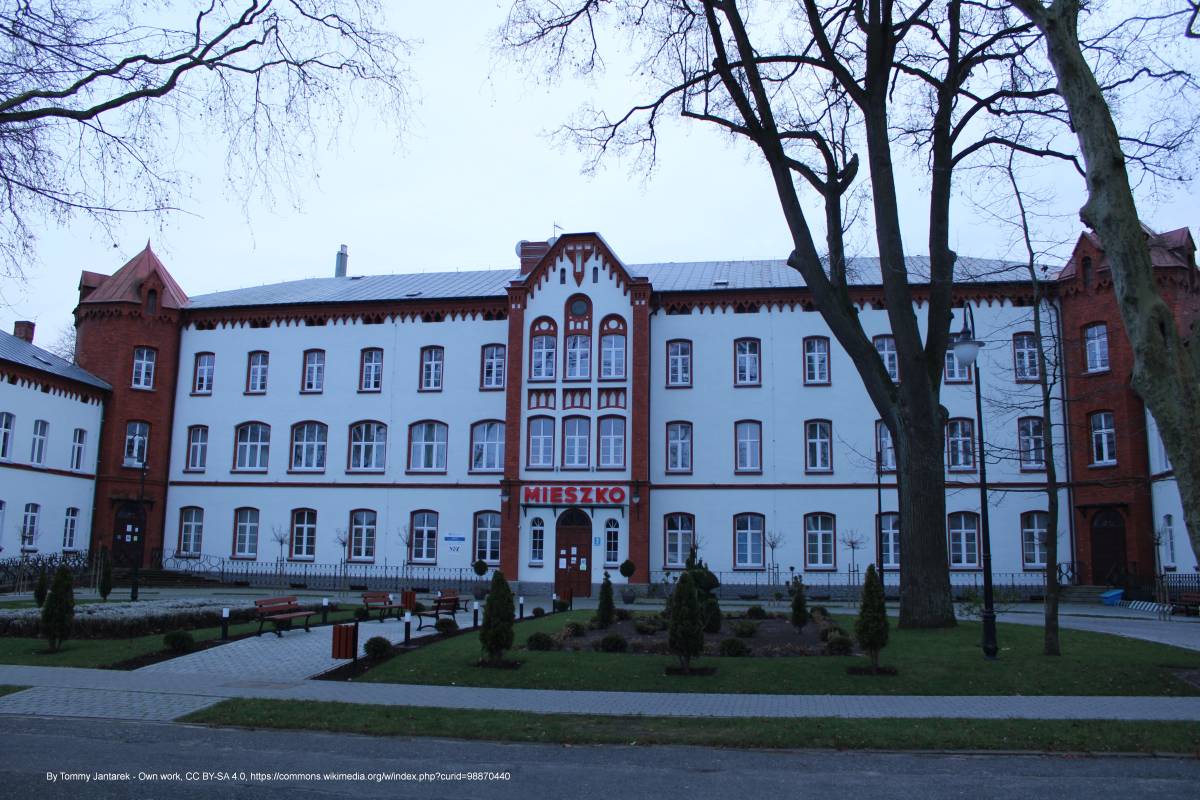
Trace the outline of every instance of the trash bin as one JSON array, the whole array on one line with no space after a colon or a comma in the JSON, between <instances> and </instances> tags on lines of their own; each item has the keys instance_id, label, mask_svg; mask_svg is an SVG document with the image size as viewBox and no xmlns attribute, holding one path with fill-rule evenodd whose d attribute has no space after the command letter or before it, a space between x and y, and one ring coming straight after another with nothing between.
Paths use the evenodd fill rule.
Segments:
<instances>
[{"instance_id":1,"label":"trash bin","mask_svg":"<svg viewBox=\"0 0 1200 800\"><path fill-rule=\"evenodd\" d=\"M358 627L356 622L348 624L338 624L333 627L332 652L332 659L356 659L358 650Z\"/></svg>"}]
</instances>

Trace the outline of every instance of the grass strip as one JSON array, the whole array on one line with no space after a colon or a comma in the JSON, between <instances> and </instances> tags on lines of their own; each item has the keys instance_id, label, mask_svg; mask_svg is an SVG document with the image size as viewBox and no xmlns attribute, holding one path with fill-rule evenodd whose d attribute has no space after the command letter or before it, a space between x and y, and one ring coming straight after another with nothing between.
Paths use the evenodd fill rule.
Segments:
<instances>
[{"instance_id":1,"label":"grass strip","mask_svg":"<svg viewBox=\"0 0 1200 800\"><path fill-rule=\"evenodd\" d=\"M216 726L319 731L374 735L569 744L684 745L774 749L989 750L997 751L1166 753L1200 755L1200 722L936 719L748 718L690 718L540 714L521 712L429 708L283 700L232 699L190 714L181 721Z\"/></svg>"},{"instance_id":2,"label":"grass strip","mask_svg":"<svg viewBox=\"0 0 1200 800\"><path fill-rule=\"evenodd\" d=\"M28 687L22 686L0 685L0 696L11 694L27 689Z\"/></svg>"}]
</instances>

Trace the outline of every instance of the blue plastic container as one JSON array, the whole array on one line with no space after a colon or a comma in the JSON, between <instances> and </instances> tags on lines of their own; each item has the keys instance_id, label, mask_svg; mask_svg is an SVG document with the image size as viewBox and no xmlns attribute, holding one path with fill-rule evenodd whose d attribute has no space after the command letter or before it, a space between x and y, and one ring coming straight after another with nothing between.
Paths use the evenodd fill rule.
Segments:
<instances>
[{"instance_id":1,"label":"blue plastic container","mask_svg":"<svg viewBox=\"0 0 1200 800\"><path fill-rule=\"evenodd\" d=\"M1103 593L1100 595L1102 603L1107 606L1117 606L1123 597L1124 589L1115 589Z\"/></svg>"}]
</instances>

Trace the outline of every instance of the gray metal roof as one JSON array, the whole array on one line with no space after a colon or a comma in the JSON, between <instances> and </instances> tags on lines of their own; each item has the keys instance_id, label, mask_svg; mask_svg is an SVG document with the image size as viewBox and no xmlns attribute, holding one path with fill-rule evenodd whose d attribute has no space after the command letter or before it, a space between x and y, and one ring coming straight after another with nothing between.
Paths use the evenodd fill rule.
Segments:
<instances>
[{"instance_id":1,"label":"gray metal roof","mask_svg":"<svg viewBox=\"0 0 1200 800\"><path fill-rule=\"evenodd\" d=\"M320 278L293 281L214 293L191 297L188 309L206 309L294 304L339 303L465 298L505 297L508 284L521 277L518 269L498 269ZM675 262L625 265L630 274L647 278L656 292L799 288L805 285L800 275L782 260ZM956 280L962 282L1007 282L1028 280L1025 265L1000 260L960 257L956 263ZM852 284L866 286L881 284L879 258L850 258L847 271ZM910 280L925 281L929 273L929 257L909 257Z\"/></svg>"},{"instance_id":2,"label":"gray metal roof","mask_svg":"<svg viewBox=\"0 0 1200 800\"><path fill-rule=\"evenodd\" d=\"M88 385L107 390L112 389L111 385L70 362L8 333L0 332L0 361L6 361Z\"/></svg>"}]
</instances>

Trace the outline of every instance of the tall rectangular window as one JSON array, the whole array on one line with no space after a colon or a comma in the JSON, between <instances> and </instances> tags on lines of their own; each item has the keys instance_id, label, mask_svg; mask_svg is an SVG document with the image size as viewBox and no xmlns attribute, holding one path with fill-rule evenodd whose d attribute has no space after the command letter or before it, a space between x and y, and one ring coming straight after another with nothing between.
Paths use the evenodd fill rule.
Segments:
<instances>
[{"instance_id":1,"label":"tall rectangular window","mask_svg":"<svg viewBox=\"0 0 1200 800\"><path fill-rule=\"evenodd\" d=\"M415 471L445 471L447 462L447 440L448 430L445 424L433 421L416 423L410 427L410 456L409 469Z\"/></svg>"},{"instance_id":2,"label":"tall rectangular window","mask_svg":"<svg viewBox=\"0 0 1200 800\"><path fill-rule=\"evenodd\" d=\"M40 465L45 463L45 457L48 438L48 431L49 425L47 421L43 420L35 420L34 425L30 460L32 464Z\"/></svg>"},{"instance_id":3,"label":"tall rectangular window","mask_svg":"<svg viewBox=\"0 0 1200 800\"><path fill-rule=\"evenodd\" d=\"M541 564L544 560L545 527L542 518L535 517L530 524L530 562L534 564Z\"/></svg>"},{"instance_id":4,"label":"tall rectangular window","mask_svg":"<svg viewBox=\"0 0 1200 800\"><path fill-rule=\"evenodd\" d=\"M384 471L386 463L387 426L382 423L371 421L364 421L353 424L350 429L350 449L348 470L353 471Z\"/></svg>"},{"instance_id":5,"label":"tall rectangular window","mask_svg":"<svg viewBox=\"0 0 1200 800\"><path fill-rule=\"evenodd\" d=\"M500 562L500 536L501 532L500 515L494 512L482 512L475 515L475 560L483 560L487 565L498 566Z\"/></svg>"},{"instance_id":6,"label":"tall rectangular window","mask_svg":"<svg viewBox=\"0 0 1200 800\"><path fill-rule=\"evenodd\" d=\"M501 471L504 465L504 440L505 434L504 423L496 421L487 421L474 424L471 430L471 444L472 448L471 465L471 471L488 471L492 472Z\"/></svg>"},{"instance_id":7,"label":"tall rectangular window","mask_svg":"<svg viewBox=\"0 0 1200 800\"><path fill-rule=\"evenodd\" d=\"M301 392L306 393L319 393L323 392L325 372L325 350L307 350L303 356L303 370Z\"/></svg>"},{"instance_id":8,"label":"tall rectangular window","mask_svg":"<svg viewBox=\"0 0 1200 800\"><path fill-rule=\"evenodd\" d=\"M316 534L317 528L317 511L310 509L297 509L292 512L291 543L291 559L311 559L315 557Z\"/></svg>"},{"instance_id":9,"label":"tall rectangular window","mask_svg":"<svg viewBox=\"0 0 1200 800\"><path fill-rule=\"evenodd\" d=\"M1097 323L1088 326L1084 329L1086 372L1101 372L1109 369L1109 358L1107 328L1105 323Z\"/></svg>"},{"instance_id":10,"label":"tall rectangular window","mask_svg":"<svg viewBox=\"0 0 1200 800\"><path fill-rule=\"evenodd\" d=\"M206 395L212 393L215 379L215 353L196 353L194 362L193 393Z\"/></svg>"},{"instance_id":11,"label":"tall rectangular window","mask_svg":"<svg viewBox=\"0 0 1200 800\"><path fill-rule=\"evenodd\" d=\"M614 566L618 564L620 556L620 540L619 523L614 519L609 519L605 524L605 566Z\"/></svg>"},{"instance_id":12,"label":"tall rectangular window","mask_svg":"<svg viewBox=\"0 0 1200 800\"><path fill-rule=\"evenodd\" d=\"M531 363L530 380L553 380L555 376L556 352L556 339L554 335L536 335L532 337L531 352Z\"/></svg>"},{"instance_id":13,"label":"tall rectangular window","mask_svg":"<svg viewBox=\"0 0 1200 800\"><path fill-rule=\"evenodd\" d=\"M349 550L349 558L353 561L374 561L375 553L377 522L377 514L374 510L360 509L352 512L351 516Z\"/></svg>"},{"instance_id":14,"label":"tall rectangular window","mask_svg":"<svg viewBox=\"0 0 1200 800\"><path fill-rule=\"evenodd\" d=\"M622 334L614 333L601 336L601 366L600 379L621 379L625 377L626 365L626 337Z\"/></svg>"},{"instance_id":15,"label":"tall rectangular window","mask_svg":"<svg viewBox=\"0 0 1200 800\"><path fill-rule=\"evenodd\" d=\"M262 351L248 353L247 376L246 393L253 394L260 394L267 392L269 360L269 353Z\"/></svg>"},{"instance_id":16,"label":"tall rectangular window","mask_svg":"<svg viewBox=\"0 0 1200 800\"><path fill-rule=\"evenodd\" d=\"M590 377L590 353L591 337L587 335L575 334L566 337L566 363L565 380L582 380Z\"/></svg>"},{"instance_id":17,"label":"tall rectangular window","mask_svg":"<svg viewBox=\"0 0 1200 800\"><path fill-rule=\"evenodd\" d=\"M208 435L208 426L190 426L188 430L188 446L185 471L200 472L206 470Z\"/></svg>"},{"instance_id":18,"label":"tall rectangular window","mask_svg":"<svg viewBox=\"0 0 1200 800\"><path fill-rule=\"evenodd\" d=\"M0 412L0 460L10 460L12 459L15 418L13 414L8 412Z\"/></svg>"},{"instance_id":19,"label":"tall rectangular window","mask_svg":"<svg viewBox=\"0 0 1200 800\"><path fill-rule=\"evenodd\" d=\"M359 392L380 392L382 385L383 350L379 348L366 348L361 351L360 358L360 375Z\"/></svg>"},{"instance_id":20,"label":"tall rectangular window","mask_svg":"<svg viewBox=\"0 0 1200 800\"><path fill-rule=\"evenodd\" d=\"M806 568L813 569L833 569L835 565L835 524L833 515L824 513L813 513L805 516L805 536Z\"/></svg>"},{"instance_id":21,"label":"tall rectangular window","mask_svg":"<svg viewBox=\"0 0 1200 800\"><path fill-rule=\"evenodd\" d=\"M553 467L554 461L555 426L552 417L539 416L530 418L528 422L528 451L527 464L529 468L543 469Z\"/></svg>"},{"instance_id":22,"label":"tall rectangular window","mask_svg":"<svg viewBox=\"0 0 1200 800\"><path fill-rule=\"evenodd\" d=\"M563 456L562 465L564 469L575 469L586 468L589 464L589 452L590 420L584 417L566 417L563 422Z\"/></svg>"},{"instance_id":23,"label":"tall rectangular window","mask_svg":"<svg viewBox=\"0 0 1200 800\"><path fill-rule=\"evenodd\" d=\"M132 378L131 388L149 390L154 388L154 383L156 359L156 352L153 348L139 347L134 350Z\"/></svg>"},{"instance_id":24,"label":"tall rectangular window","mask_svg":"<svg viewBox=\"0 0 1200 800\"><path fill-rule=\"evenodd\" d=\"M667 348L667 386L676 388L685 387L690 387L692 383L692 342L685 340L668 341Z\"/></svg>"},{"instance_id":25,"label":"tall rectangular window","mask_svg":"<svg viewBox=\"0 0 1200 800\"><path fill-rule=\"evenodd\" d=\"M132 421L127 423L124 452L123 466L128 467L139 468L143 466L147 455L148 445L149 424L141 421Z\"/></svg>"},{"instance_id":26,"label":"tall rectangular window","mask_svg":"<svg viewBox=\"0 0 1200 800\"><path fill-rule=\"evenodd\" d=\"M327 426L319 422L303 422L292 427L292 455L290 467L291 471L306 471L319 472L324 471L326 462L327 438Z\"/></svg>"},{"instance_id":27,"label":"tall rectangular window","mask_svg":"<svg viewBox=\"0 0 1200 800\"><path fill-rule=\"evenodd\" d=\"M598 455L599 467L603 469L622 469L625 465L625 421L624 417L606 416L599 419L599 451Z\"/></svg>"},{"instance_id":28,"label":"tall rectangular window","mask_svg":"<svg viewBox=\"0 0 1200 800\"><path fill-rule=\"evenodd\" d=\"M75 428L73 435L70 468L73 470L78 471L83 468L84 457L86 448L86 430L82 428Z\"/></svg>"},{"instance_id":29,"label":"tall rectangular window","mask_svg":"<svg viewBox=\"0 0 1200 800\"><path fill-rule=\"evenodd\" d=\"M667 423L667 455L666 472L673 472L688 473L692 471L692 426L690 422L680 422Z\"/></svg>"},{"instance_id":30,"label":"tall rectangular window","mask_svg":"<svg viewBox=\"0 0 1200 800\"><path fill-rule=\"evenodd\" d=\"M957 512L948 516L950 560L950 567L955 568L975 568L979 566L978 523L978 515L972 512Z\"/></svg>"},{"instance_id":31,"label":"tall rectangular window","mask_svg":"<svg viewBox=\"0 0 1200 800\"><path fill-rule=\"evenodd\" d=\"M969 383L971 379L971 367L961 362L954 349L954 345L958 337L957 333L951 333L945 355L944 372L944 382L949 383Z\"/></svg>"},{"instance_id":32,"label":"tall rectangular window","mask_svg":"<svg viewBox=\"0 0 1200 800\"><path fill-rule=\"evenodd\" d=\"M444 351L442 347L432 346L421 349L421 367L419 391L441 391L443 383Z\"/></svg>"},{"instance_id":33,"label":"tall rectangular window","mask_svg":"<svg viewBox=\"0 0 1200 800\"><path fill-rule=\"evenodd\" d=\"M1043 419L1038 417L1026 417L1018 420L1018 439L1021 470L1041 470L1045 468L1044 448L1045 444Z\"/></svg>"},{"instance_id":34,"label":"tall rectangular window","mask_svg":"<svg viewBox=\"0 0 1200 800\"><path fill-rule=\"evenodd\" d=\"M1046 569L1047 563L1048 513L1039 511L1034 511L1021 514L1022 559L1025 569Z\"/></svg>"},{"instance_id":35,"label":"tall rectangular window","mask_svg":"<svg viewBox=\"0 0 1200 800\"><path fill-rule=\"evenodd\" d=\"M735 472L761 472L761 422L747 420L736 423L735 428L736 459L735 466Z\"/></svg>"},{"instance_id":36,"label":"tall rectangular window","mask_svg":"<svg viewBox=\"0 0 1200 800\"><path fill-rule=\"evenodd\" d=\"M29 503L25 505L20 534L21 545L22 549L31 549L35 548L38 532L38 528L40 513L40 505L35 503Z\"/></svg>"},{"instance_id":37,"label":"tall rectangular window","mask_svg":"<svg viewBox=\"0 0 1200 800\"><path fill-rule=\"evenodd\" d=\"M1117 463L1115 429L1115 418L1113 412L1107 411L1092 413L1089 418L1091 438L1092 460L1092 465L1112 465Z\"/></svg>"},{"instance_id":38,"label":"tall rectangular window","mask_svg":"<svg viewBox=\"0 0 1200 800\"><path fill-rule=\"evenodd\" d=\"M436 563L438 528L438 516L436 512L428 511L413 512L410 535L411 560L416 563Z\"/></svg>"},{"instance_id":39,"label":"tall rectangular window","mask_svg":"<svg viewBox=\"0 0 1200 800\"><path fill-rule=\"evenodd\" d=\"M240 508L235 511L235 527L234 558L256 559L258 550L259 526L259 510L254 508Z\"/></svg>"},{"instance_id":40,"label":"tall rectangular window","mask_svg":"<svg viewBox=\"0 0 1200 800\"><path fill-rule=\"evenodd\" d=\"M900 519L898 513L888 512L880 515L879 520L883 567L894 569L899 568L900 558Z\"/></svg>"},{"instance_id":41,"label":"tall rectangular window","mask_svg":"<svg viewBox=\"0 0 1200 800\"><path fill-rule=\"evenodd\" d=\"M810 472L832 472L832 423L827 420L810 420L805 423L806 453L806 470Z\"/></svg>"},{"instance_id":42,"label":"tall rectangular window","mask_svg":"<svg viewBox=\"0 0 1200 800\"><path fill-rule=\"evenodd\" d=\"M898 355L894 338L890 335L882 335L874 338L874 345L886 372L893 382L899 382Z\"/></svg>"},{"instance_id":43,"label":"tall rectangular window","mask_svg":"<svg viewBox=\"0 0 1200 800\"><path fill-rule=\"evenodd\" d=\"M882 472L896 471L896 464L895 449L890 431L881 419L876 422L876 444L877 450L876 455L878 469Z\"/></svg>"},{"instance_id":44,"label":"tall rectangular window","mask_svg":"<svg viewBox=\"0 0 1200 800\"><path fill-rule=\"evenodd\" d=\"M830 381L830 365L829 360L830 350L829 339L825 337L809 337L804 339L804 384L809 385L828 385Z\"/></svg>"},{"instance_id":45,"label":"tall rectangular window","mask_svg":"<svg viewBox=\"0 0 1200 800\"><path fill-rule=\"evenodd\" d=\"M764 565L764 535L765 519L761 514L749 513L735 516L734 521L735 540L734 544L735 552L735 568L744 569L761 569Z\"/></svg>"},{"instance_id":46,"label":"tall rectangular window","mask_svg":"<svg viewBox=\"0 0 1200 800\"><path fill-rule=\"evenodd\" d=\"M481 389L488 390L497 390L505 387L506 349L504 345L496 344L484 345L481 352Z\"/></svg>"},{"instance_id":47,"label":"tall rectangular window","mask_svg":"<svg viewBox=\"0 0 1200 800\"><path fill-rule=\"evenodd\" d=\"M196 507L183 507L180 512L180 527L178 555L187 556L197 556L201 553L203 532L204 516L203 509Z\"/></svg>"},{"instance_id":48,"label":"tall rectangular window","mask_svg":"<svg viewBox=\"0 0 1200 800\"><path fill-rule=\"evenodd\" d=\"M79 514L79 508L70 507L66 509L62 545L63 551L76 550L76 537Z\"/></svg>"},{"instance_id":49,"label":"tall rectangular window","mask_svg":"<svg viewBox=\"0 0 1200 800\"><path fill-rule=\"evenodd\" d=\"M735 342L735 386L757 386L761 384L760 343L758 339L740 339Z\"/></svg>"},{"instance_id":50,"label":"tall rectangular window","mask_svg":"<svg viewBox=\"0 0 1200 800\"><path fill-rule=\"evenodd\" d=\"M666 555L665 553L666 567L682 567L694 545L695 539L695 524L693 515L683 513L672 513L664 517Z\"/></svg>"},{"instance_id":51,"label":"tall rectangular window","mask_svg":"<svg viewBox=\"0 0 1200 800\"><path fill-rule=\"evenodd\" d=\"M1031 382L1040 380L1037 341L1033 333L1018 333L1013 336L1013 355L1015 379L1019 382Z\"/></svg>"},{"instance_id":52,"label":"tall rectangular window","mask_svg":"<svg viewBox=\"0 0 1200 800\"><path fill-rule=\"evenodd\" d=\"M948 467L952 470L973 470L975 465L974 457L973 421L968 419L951 419L947 424L946 434L948 453Z\"/></svg>"}]
</instances>

